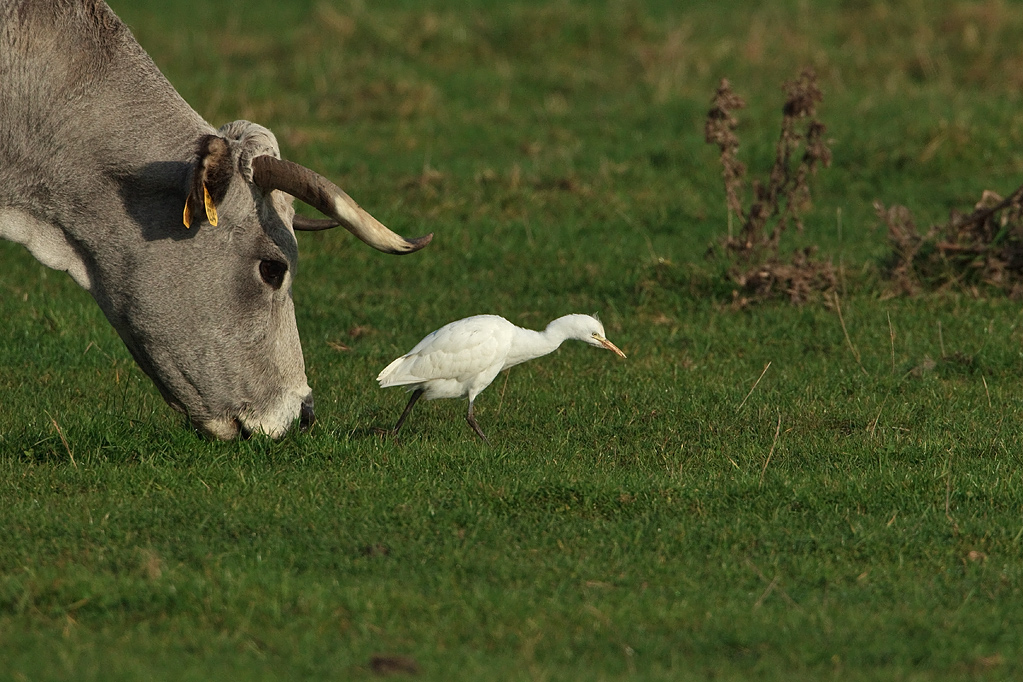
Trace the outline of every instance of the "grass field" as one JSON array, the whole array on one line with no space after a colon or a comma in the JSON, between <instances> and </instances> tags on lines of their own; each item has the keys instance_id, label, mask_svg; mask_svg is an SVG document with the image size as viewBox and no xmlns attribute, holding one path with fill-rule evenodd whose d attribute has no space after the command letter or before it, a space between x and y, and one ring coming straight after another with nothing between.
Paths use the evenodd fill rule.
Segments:
<instances>
[{"instance_id":1,"label":"grass field","mask_svg":"<svg viewBox=\"0 0 1023 682\"><path fill-rule=\"evenodd\" d=\"M1023 676L1023 357L1019 302L953 285L914 298L892 297L881 265L889 249L871 204L905 203L924 224L972 206L986 188L1006 195L1019 185L1023 163L1021 15L1011 2L915 1L737 2L458 0L166 2L112 2L180 93L214 125L245 117L273 128L286 156L329 175L383 222L404 235L436 234L427 250L401 259L380 255L341 232L302 235L295 305L319 420L310 433L229 443L207 442L185 428L134 363L88 294L11 243L0 246L0 680L418 679L513 680L1002 680ZM704 255L729 227L716 152L703 141L703 119L719 79L727 76L749 105L741 114L741 158L762 175L773 157L785 81L808 64L818 72L835 163L813 180L814 203L803 234L786 234L782 250L815 243L840 273L837 297L798 308L779 301L735 309L723 262ZM407 397L372 381L381 367L448 320L486 311L535 329L568 312L598 312L628 361L574 343L502 376L477 400L477 416L493 445L480 443L464 423L464 401L420 403L396 443L373 433L395 421Z\"/></svg>"}]
</instances>

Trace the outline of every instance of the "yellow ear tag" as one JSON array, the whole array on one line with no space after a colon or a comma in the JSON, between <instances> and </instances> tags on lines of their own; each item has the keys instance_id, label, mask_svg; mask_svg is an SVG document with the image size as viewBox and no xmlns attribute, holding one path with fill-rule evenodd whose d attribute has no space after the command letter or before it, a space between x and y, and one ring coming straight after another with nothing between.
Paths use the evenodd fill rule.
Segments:
<instances>
[{"instance_id":1,"label":"yellow ear tag","mask_svg":"<svg viewBox=\"0 0 1023 682\"><path fill-rule=\"evenodd\" d=\"M188 199L186 201L183 212L183 223L186 228L190 228L191 223L192 219L191 212Z\"/></svg>"},{"instance_id":2,"label":"yellow ear tag","mask_svg":"<svg viewBox=\"0 0 1023 682\"><path fill-rule=\"evenodd\" d=\"M218 222L218 216L216 207L208 190L205 184L203 184L205 209L208 221L212 226L217 226Z\"/></svg>"}]
</instances>

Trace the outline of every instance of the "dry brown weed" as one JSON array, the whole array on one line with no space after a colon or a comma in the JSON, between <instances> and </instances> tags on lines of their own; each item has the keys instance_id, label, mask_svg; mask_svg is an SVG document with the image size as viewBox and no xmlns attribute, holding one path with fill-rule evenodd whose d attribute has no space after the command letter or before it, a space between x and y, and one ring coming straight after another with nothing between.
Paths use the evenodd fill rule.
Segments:
<instances>
[{"instance_id":1,"label":"dry brown weed","mask_svg":"<svg viewBox=\"0 0 1023 682\"><path fill-rule=\"evenodd\" d=\"M803 231L802 216L811 205L809 180L820 168L830 166L831 153L825 137L826 127L816 117L816 107L824 99L812 69L804 69L796 79L786 82L781 131L775 150L775 159L766 181L753 180L747 184L747 166L738 159L739 139L736 133L738 122L734 112L746 106L744 100L733 92L727 79L722 80L714 96L705 127L705 140L718 147L729 215L737 218L740 225L737 235L728 234L721 242L725 252L734 262L728 274L743 292L735 291L735 303L740 306L775 296L785 296L794 304L806 303L815 292L832 291L837 281L831 262L815 260L815 248L798 249L787 259L778 256L781 236L790 225ZM753 196L748 206L744 206L747 193Z\"/></svg>"},{"instance_id":2,"label":"dry brown weed","mask_svg":"<svg viewBox=\"0 0 1023 682\"><path fill-rule=\"evenodd\" d=\"M979 296L981 285L1000 290L1015 298L1023 297L1023 185L1005 198L987 189L969 214L952 211L947 222L942 225L932 225L924 233L919 230L909 209L900 205L888 207L875 201L876 214L888 230L888 241L892 248L888 272L897 294L913 295L925 290L957 286Z\"/></svg>"}]
</instances>

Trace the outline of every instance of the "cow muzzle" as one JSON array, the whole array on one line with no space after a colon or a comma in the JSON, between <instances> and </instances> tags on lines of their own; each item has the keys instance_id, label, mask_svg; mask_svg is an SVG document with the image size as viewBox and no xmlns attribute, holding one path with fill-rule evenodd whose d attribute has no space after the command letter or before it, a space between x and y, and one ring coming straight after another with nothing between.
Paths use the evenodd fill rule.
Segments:
<instances>
[{"instance_id":1,"label":"cow muzzle","mask_svg":"<svg viewBox=\"0 0 1023 682\"><path fill-rule=\"evenodd\" d=\"M262 434L276 439L284 436L298 419L300 431L307 432L315 422L313 393L309 392L303 396L293 394L290 400L282 401L276 408L265 413L254 414L247 411L236 417L227 417L205 421L191 420L198 431L211 438L223 440L230 440L236 438L248 439L249 437Z\"/></svg>"}]
</instances>

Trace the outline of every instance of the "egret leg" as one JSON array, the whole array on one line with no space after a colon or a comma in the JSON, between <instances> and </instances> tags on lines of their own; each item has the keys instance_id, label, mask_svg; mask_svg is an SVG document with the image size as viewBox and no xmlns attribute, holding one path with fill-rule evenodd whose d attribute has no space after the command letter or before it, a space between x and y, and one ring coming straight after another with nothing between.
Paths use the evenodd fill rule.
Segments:
<instances>
[{"instance_id":1,"label":"egret leg","mask_svg":"<svg viewBox=\"0 0 1023 682\"><path fill-rule=\"evenodd\" d=\"M478 436L489 445L489 440L483 432L477 422L474 415L473 402L470 401L466 418L469 424Z\"/></svg>"},{"instance_id":2,"label":"egret leg","mask_svg":"<svg viewBox=\"0 0 1023 682\"><path fill-rule=\"evenodd\" d=\"M418 400L424 393L424 389L415 389L413 392L408 402L395 426L392 430L392 434L396 435L411 411L413 407Z\"/></svg>"}]
</instances>

